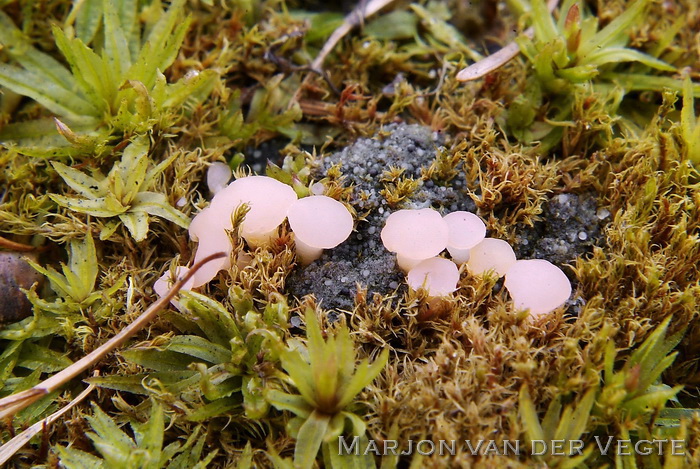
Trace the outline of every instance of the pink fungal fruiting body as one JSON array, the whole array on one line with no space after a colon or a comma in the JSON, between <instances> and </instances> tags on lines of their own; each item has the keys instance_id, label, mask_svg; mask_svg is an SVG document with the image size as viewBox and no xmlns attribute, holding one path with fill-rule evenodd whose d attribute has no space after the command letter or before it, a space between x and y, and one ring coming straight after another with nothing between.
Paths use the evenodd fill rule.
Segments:
<instances>
[{"instance_id":1,"label":"pink fungal fruiting body","mask_svg":"<svg viewBox=\"0 0 700 469\"><path fill-rule=\"evenodd\" d=\"M485 239L486 231L486 227L483 221L476 215L472 213L464 211L458 211L449 213L443 217L448 227L448 239L447 248L452 258L458 265L468 261L469 257L469 250Z\"/></svg>"},{"instance_id":2,"label":"pink fungal fruiting body","mask_svg":"<svg viewBox=\"0 0 700 469\"><path fill-rule=\"evenodd\" d=\"M467 262L467 266L470 272L477 275L485 273L486 271L493 270L497 275L502 276L506 274L508 270L516 261L516 256L511 246L505 241L493 238L485 238L470 250L470 256Z\"/></svg>"},{"instance_id":3,"label":"pink fungal fruiting body","mask_svg":"<svg viewBox=\"0 0 700 469\"><path fill-rule=\"evenodd\" d=\"M227 230L231 230L231 221L230 214L226 217L208 207L203 210L193 218L189 228L190 239L198 242L193 264L195 264L208 256L217 252L226 252L227 256L213 260L203 265L192 277L194 287L198 287L207 283L221 270L231 267L230 255L232 251L232 247Z\"/></svg>"},{"instance_id":4,"label":"pink fungal fruiting body","mask_svg":"<svg viewBox=\"0 0 700 469\"><path fill-rule=\"evenodd\" d=\"M444 296L456 290L459 277L458 264L466 263L469 273L480 275L491 270L499 276L505 276L505 285L518 309L529 309L533 316L545 314L564 304L571 295L571 285L565 274L557 267L545 260L517 260L513 249L505 240L485 238L486 230L485 224L474 214L462 211L453 212L442 217L433 209L400 210L390 215L380 236L387 250L397 253L398 266L408 272L407 279L409 287L415 290L425 288L431 297ZM446 246L454 262L436 257Z\"/></svg>"},{"instance_id":5,"label":"pink fungal fruiting body","mask_svg":"<svg viewBox=\"0 0 700 469\"><path fill-rule=\"evenodd\" d=\"M437 257L433 257L419 263L408 272L407 278L407 282L410 288L417 290L422 287L427 291L429 296L434 297L447 296L456 290L459 279L459 272L455 263L447 259Z\"/></svg>"},{"instance_id":6,"label":"pink fungal fruiting body","mask_svg":"<svg viewBox=\"0 0 700 469\"><path fill-rule=\"evenodd\" d=\"M447 246L449 229L439 212L429 208L416 210L400 210L393 213L387 218L386 223L381 232L381 238L384 245L388 250L397 254L397 264L406 272L422 261L438 255Z\"/></svg>"},{"instance_id":7,"label":"pink fungal fruiting body","mask_svg":"<svg viewBox=\"0 0 700 469\"><path fill-rule=\"evenodd\" d=\"M320 257L324 249L334 248L347 239L352 231L354 222L352 215L342 203L329 197L321 195L314 195L297 200L289 208L287 215L290 226L294 233L297 257L301 265L307 265Z\"/></svg>"},{"instance_id":8,"label":"pink fungal fruiting body","mask_svg":"<svg viewBox=\"0 0 700 469\"><path fill-rule=\"evenodd\" d=\"M504 284L514 302L516 308L521 310L528 309L533 316L546 314L563 305L570 297L572 290L571 283L561 269L546 260L533 259L531 260L519 260L512 265L506 274Z\"/></svg>"},{"instance_id":9,"label":"pink fungal fruiting body","mask_svg":"<svg viewBox=\"0 0 700 469\"><path fill-rule=\"evenodd\" d=\"M265 244L275 237L277 229L286 217L289 208L297 199L297 195L291 187L272 178L264 176L249 176L234 181L218 193L212 200L210 208L220 215L229 219L229 227L231 214L243 203L247 204L250 209L241 225L241 236L251 245L257 247Z\"/></svg>"},{"instance_id":10,"label":"pink fungal fruiting body","mask_svg":"<svg viewBox=\"0 0 700 469\"><path fill-rule=\"evenodd\" d=\"M212 194L216 194L225 188L231 178L232 174L231 168L225 163L217 161L212 163L207 170L206 181L207 179L207 186Z\"/></svg>"},{"instance_id":11,"label":"pink fungal fruiting body","mask_svg":"<svg viewBox=\"0 0 700 469\"><path fill-rule=\"evenodd\" d=\"M209 206L194 217L189 229L190 237L199 243L194 261L196 262L215 252L224 252L231 253L232 248L227 230L232 230L232 216L237 208L243 204L248 204L249 210L240 226L242 237L253 247L264 245L276 236L278 227L285 219L289 207L298 197L292 188L274 179L263 176L250 176L237 179L216 194ZM194 276L194 287L200 286L205 284L215 277L218 272L231 266L230 258L226 257L206 263Z\"/></svg>"}]
</instances>

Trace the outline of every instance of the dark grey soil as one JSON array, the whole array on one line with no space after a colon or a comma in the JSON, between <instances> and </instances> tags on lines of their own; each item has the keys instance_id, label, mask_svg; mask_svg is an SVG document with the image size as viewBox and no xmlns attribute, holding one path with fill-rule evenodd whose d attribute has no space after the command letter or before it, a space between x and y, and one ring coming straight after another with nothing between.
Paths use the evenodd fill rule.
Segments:
<instances>
[{"instance_id":1,"label":"dark grey soil","mask_svg":"<svg viewBox=\"0 0 700 469\"><path fill-rule=\"evenodd\" d=\"M517 259L545 259L559 266L573 279L572 272L563 266L567 264L573 264L578 257L584 256L591 251L593 246L600 245L603 239L602 234L602 227L610 220L610 213L602 208L598 208L595 194L591 193L577 195L571 193L554 195L543 208L542 221L521 231L519 241L514 247Z\"/></svg>"}]
</instances>

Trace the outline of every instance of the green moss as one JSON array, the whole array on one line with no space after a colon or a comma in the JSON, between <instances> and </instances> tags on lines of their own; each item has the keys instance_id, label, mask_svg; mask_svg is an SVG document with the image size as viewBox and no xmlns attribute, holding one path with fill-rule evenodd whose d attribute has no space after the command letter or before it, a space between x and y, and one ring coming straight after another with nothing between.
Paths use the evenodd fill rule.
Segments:
<instances>
[{"instance_id":1,"label":"green moss","mask_svg":"<svg viewBox=\"0 0 700 469\"><path fill-rule=\"evenodd\" d=\"M119 351L100 361L101 376L87 379L101 388L48 430L14 457L16 467L110 461L136 454L160 464L166 458L209 467L291 467L293 457L305 466L344 467L352 462L335 456L324 436L355 431L375 440L396 439L405 450L409 440L527 440L542 434L559 437L674 438L686 440L686 457L640 457L621 460L588 451L585 464L649 467L690 467L700 462L699 367L700 233L697 111L697 8L693 2L569 2L550 16L541 11L545 2L515 2L495 19L483 5L467 15L455 0L395 4L341 41L317 71L307 67L341 18L341 12L315 12L309 24L303 19L314 4L275 1L193 2L124 2L117 22L111 3L44 1L39 9L18 1L0 2L0 143L0 235L40 249L36 268L50 279L48 288L29 290L35 315L0 330L0 398L30 387L105 343L155 300L152 284L168 268L188 262L195 248L186 231L187 219L206 205L205 172L209 162L225 160L244 174L240 151L249 156L256 147L276 164L269 172L304 195L320 179L328 195L344 201L374 197L352 186L338 165L319 175L314 168L324 156L361 136L384 137L386 124L398 121L424 124L446 138L433 161L412 178L396 168L384 168L382 198L397 206L414 196L421 183L447 187L458 179L492 236L518 243L524 227L537 228L547 202L556 194L592 194L607 213L601 242L566 268L575 284L574 304L534 323L511 305L497 278L462 275L457 295L437 302L415 292L373 295L361 284L354 292L352 312L329 312L313 297L289 296L285 283L297 268L287 227L270 248L249 250L233 230L234 253L252 257L247 265L234 266L197 293L180 294L181 311L170 307ZM355 459L365 465L433 467L576 465L579 459L522 455L474 457L462 447L457 454ZM479 81L460 83L455 71L488 52L481 47L494 37L505 44L530 18L537 24L535 38L518 40L525 53ZM83 385L77 379L1 424L2 442L65 404ZM338 400L338 383L357 376L350 398ZM301 312L308 313L306 334L293 325ZM284 147L280 155L271 154L262 143L270 141ZM463 26L477 22L482 33L470 36ZM356 207L359 224L374 214ZM104 71L90 76L89 63ZM606 50L587 55L598 44Z\"/></svg>"}]
</instances>

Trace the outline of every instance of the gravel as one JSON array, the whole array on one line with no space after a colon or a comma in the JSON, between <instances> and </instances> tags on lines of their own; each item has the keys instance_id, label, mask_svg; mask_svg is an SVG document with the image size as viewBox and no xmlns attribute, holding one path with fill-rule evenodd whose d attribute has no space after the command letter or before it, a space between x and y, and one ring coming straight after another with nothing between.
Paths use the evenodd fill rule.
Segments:
<instances>
[{"instance_id":1,"label":"gravel","mask_svg":"<svg viewBox=\"0 0 700 469\"><path fill-rule=\"evenodd\" d=\"M535 223L534 227L523 228L520 233L520 237L514 248L517 258L528 259L532 258L545 259L563 268L571 280L575 280L572 271L564 266L575 262L576 258L583 256L590 252L594 246L600 246L603 240L602 228L610 220L610 214L606 209L598 208L595 193L589 193L581 194L565 193L553 196L543 208L542 221Z\"/></svg>"}]
</instances>

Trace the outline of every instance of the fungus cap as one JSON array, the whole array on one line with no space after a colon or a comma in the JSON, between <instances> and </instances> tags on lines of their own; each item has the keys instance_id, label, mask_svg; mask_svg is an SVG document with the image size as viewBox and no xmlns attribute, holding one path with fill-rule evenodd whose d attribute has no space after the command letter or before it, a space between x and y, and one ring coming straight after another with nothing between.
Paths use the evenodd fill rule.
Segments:
<instances>
[{"instance_id":1,"label":"fungus cap","mask_svg":"<svg viewBox=\"0 0 700 469\"><path fill-rule=\"evenodd\" d=\"M448 295L456 290L459 279L459 272L455 263L447 259L437 257L433 257L421 262L410 270L407 277L408 284L413 290L417 290L422 287L426 289L429 296L435 297Z\"/></svg>"},{"instance_id":2,"label":"fungus cap","mask_svg":"<svg viewBox=\"0 0 700 469\"><path fill-rule=\"evenodd\" d=\"M210 255L220 252L224 252L227 254L225 257L214 259L201 266L199 270L195 273L192 279L193 283L193 287L198 287L207 283L215 277L219 271L230 268L231 264L230 256L233 249L228 234L223 230L212 230L200 236L193 263L193 265Z\"/></svg>"},{"instance_id":3,"label":"fungus cap","mask_svg":"<svg viewBox=\"0 0 700 469\"><path fill-rule=\"evenodd\" d=\"M504 284L511 296L517 309L529 309L532 315L540 315L548 313L562 305L569 299L572 291L571 283L562 270L548 261L539 259L519 260L509 269L506 275Z\"/></svg>"},{"instance_id":4,"label":"fungus cap","mask_svg":"<svg viewBox=\"0 0 700 469\"><path fill-rule=\"evenodd\" d=\"M230 219L231 215L237 207L244 203L248 205L250 209L241 225L241 235L246 238L266 237L283 222L292 203L297 200L297 195L291 187L272 178L264 176L248 176L234 181L218 193L212 200L210 208L220 216Z\"/></svg>"},{"instance_id":5,"label":"fungus cap","mask_svg":"<svg viewBox=\"0 0 700 469\"><path fill-rule=\"evenodd\" d=\"M226 217L209 207L207 207L198 213L192 220L188 229L188 233L193 241L198 241L202 238L206 238L213 232L223 232L227 229L231 229L231 216Z\"/></svg>"},{"instance_id":6,"label":"fungus cap","mask_svg":"<svg viewBox=\"0 0 700 469\"><path fill-rule=\"evenodd\" d=\"M231 219L230 215L225 216L210 207L204 209L195 216L189 226L189 234L191 239L198 242L193 264L214 253L223 252L230 254L233 248L226 230L231 230ZM194 287L198 287L207 283L214 278L219 271L230 267L230 259L227 257L211 260L200 268L195 274L192 279Z\"/></svg>"},{"instance_id":7,"label":"fungus cap","mask_svg":"<svg viewBox=\"0 0 700 469\"><path fill-rule=\"evenodd\" d=\"M259 245L265 243L275 235L277 227L284 221L289 207L298 197L292 188L274 179L263 176L252 176L238 179L234 181L215 195L210 205L195 216L190 225L189 232L191 239L199 242L194 261L195 263L213 253L224 252L230 255L233 249L227 231L232 229L231 217L239 205L246 203L250 208L241 225L241 235L251 244ZM229 256L213 260L201 267L194 277L194 287L201 286L215 277L218 272L231 266Z\"/></svg>"},{"instance_id":8,"label":"fungus cap","mask_svg":"<svg viewBox=\"0 0 700 469\"><path fill-rule=\"evenodd\" d=\"M486 234L486 226L479 217L472 213L464 211L458 211L447 214L443 218L448 226L449 231L447 248L452 258L458 265L468 261L470 256L470 249L476 245L484 239Z\"/></svg>"},{"instance_id":9,"label":"fungus cap","mask_svg":"<svg viewBox=\"0 0 700 469\"><path fill-rule=\"evenodd\" d=\"M313 248L326 249L335 247L347 239L352 231L353 227L353 217L344 204L332 198L321 195L314 195L297 200L289 208L287 215L290 226L295 235L296 239Z\"/></svg>"},{"instance_id":10,"label":"fungus cap","mask_svg":"<svg viewBox=\"0 0 700 469\"><path fill-rule=\"evenodd\" d=\"M429 208L415 210L400 210L393 213L387 218L386 223L381 232L381 238L384 245L388 250L409 259L426 259L436 256L446 248L448 239L448 227L439 212Z\"/></svg>"},{"instance_id":11,"label":"fungus cap","mask_svg":"<svg viewBox=\"0 0 700 469\"><path fill-rule=\"evenodd\" d=\"M216 194L225 188L231 178L232 174L231 168L225 163L217 161L212 163L207 170L206 181L207 179L207 186L212 194Z\"/></svg>"},{"instance_id":12,"label":"fungus cap","mask_svg":"<svg viewBox=\"0 0 700 469\"><path fill-rule=\"evenodd\" d=\"M482 274L489 270L493 270L500 276L505 275L510 267L516 262L516 256L511 246L505 241L493 238L486 238L470 250L470 256L467 265L470 271L475 274Z\"/></svg>"},{"instance_id":13,"label":"fungus cap","mask_svg":"<svg viewBox=\"0 0 700 469\"><path fill-rule=\"evenodd\" d=\"M486 231L486 227L483 221L476 215L472 213L464 211L456 211L448 214L443 217L448 227L448 247L459 249L470 249L485 239Z\"/></svg>"}]
</instances>

